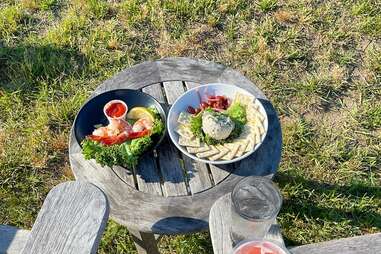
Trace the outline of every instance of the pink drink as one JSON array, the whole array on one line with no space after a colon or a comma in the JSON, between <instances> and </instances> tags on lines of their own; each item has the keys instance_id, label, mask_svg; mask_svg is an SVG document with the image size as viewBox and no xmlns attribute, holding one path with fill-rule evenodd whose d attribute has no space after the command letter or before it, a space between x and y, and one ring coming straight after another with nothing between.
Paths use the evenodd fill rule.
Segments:
<instances>
[{"instance_id":1,"label":"pink drink","mask_svg":"<svg viewBox=\"0 0 381 254\"><path fill-rule=\"evenodd\" d=\"M255 241L251 241L245 242L241 244L234 250L233 254L289 254L289 252L288 251L269 241L263 240L253 240Z\"/></svg>"}]
</instances>

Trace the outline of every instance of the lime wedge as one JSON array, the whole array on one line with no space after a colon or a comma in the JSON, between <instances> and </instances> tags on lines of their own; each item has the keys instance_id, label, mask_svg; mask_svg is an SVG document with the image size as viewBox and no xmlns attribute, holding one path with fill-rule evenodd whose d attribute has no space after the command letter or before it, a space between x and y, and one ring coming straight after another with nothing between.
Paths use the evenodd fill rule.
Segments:
<instances>
[{"instance_id":1,"label":"lime wedge","mask_svg":"<svg viewBox=\"0 0 381 254\"><path fill-rule=\"evenodd\" d=\"M143 107L134 107L128 112L127 117L129 119L143 119L141 118L152 120L150 121L154 121L154 116L147 108Z\"/></svg>"}]
</instances>

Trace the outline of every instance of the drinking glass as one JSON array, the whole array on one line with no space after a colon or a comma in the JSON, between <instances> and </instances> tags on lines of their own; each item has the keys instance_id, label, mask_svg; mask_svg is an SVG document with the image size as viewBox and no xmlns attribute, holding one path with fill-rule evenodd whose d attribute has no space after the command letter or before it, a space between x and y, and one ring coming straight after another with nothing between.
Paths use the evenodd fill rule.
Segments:
<instances>
[{"instance_id":1,"label":"drinking glass","mask_svg":"<svg viewBox=\"0 0 381 254\"><path fill-rule=\"evenodd\" d=\"M275 221L281 207L282 202L282 198L279 190L272 181L263 177L251 176L245 178L236 184L231 195L232 204L231 209L231 238L235 244L241 241L254 238L259 239L263 239L270 227Z\"/></svg>"}]
</instances>

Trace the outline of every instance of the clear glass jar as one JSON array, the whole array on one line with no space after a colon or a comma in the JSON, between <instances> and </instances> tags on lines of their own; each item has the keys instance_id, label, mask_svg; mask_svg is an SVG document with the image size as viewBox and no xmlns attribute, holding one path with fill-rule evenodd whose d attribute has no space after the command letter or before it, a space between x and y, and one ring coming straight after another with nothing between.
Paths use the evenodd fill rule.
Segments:
<instances>
[{"instance_id":1,"label":"clear glass jar","mask_svg":"<svg viewBox=\"0 0 381 254\"><path fill-rule=\"evenodd\" d=\"M263 177L251 176L245 178L238 183L234 188L231 195L232 204L231 209L231 238L235 244L241 241L254 238L257 239L263 239L271 226L274 223L282 204L282 197L279 190L272 181Z\"/></svg>"}]
</instances>

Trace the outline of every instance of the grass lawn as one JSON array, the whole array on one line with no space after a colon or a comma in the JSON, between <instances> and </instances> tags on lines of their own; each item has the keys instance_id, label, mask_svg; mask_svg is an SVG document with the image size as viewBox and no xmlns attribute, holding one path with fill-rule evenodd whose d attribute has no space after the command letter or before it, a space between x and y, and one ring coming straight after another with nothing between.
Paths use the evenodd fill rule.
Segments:
<instances>
[{"instance_id":1,"label":"grass lawn","mask_svg":"<svg viewBox=\"0 0 381 254\"><path fill-rule=\"evenodd\" d=\"M282 159L276 180L285 196L279 219L287 245L298 245L381 231L381 3L376 0L328 0L324 1L302 0L279 1L275 0L180 0L176 1L168 0L1 0L0 7L0 223L26 228L31 227L48 191L56 184L73 179L69 165L67 141L70 127L79 108L95 87L124 68L145 61L170 56L187 56L215 61L239 70L259 86L272 101L280 116L284 141ZM184 236L164 237L160 242L161 253L213 253L208 232ZM110 221L101 242L99 253L136 253L135 248L126 229Z\"/></svg>"}]
</instances>

